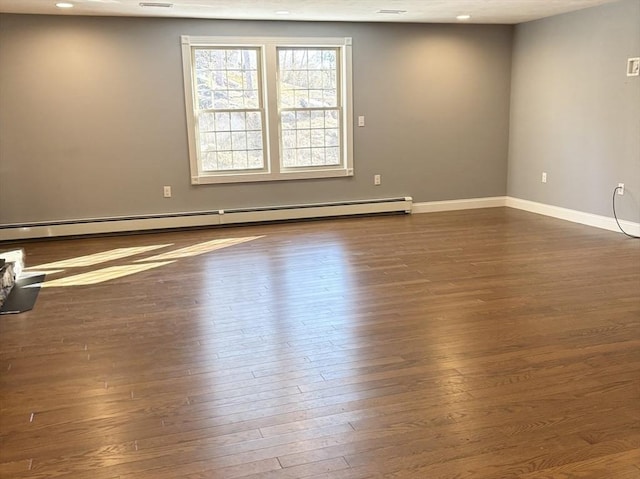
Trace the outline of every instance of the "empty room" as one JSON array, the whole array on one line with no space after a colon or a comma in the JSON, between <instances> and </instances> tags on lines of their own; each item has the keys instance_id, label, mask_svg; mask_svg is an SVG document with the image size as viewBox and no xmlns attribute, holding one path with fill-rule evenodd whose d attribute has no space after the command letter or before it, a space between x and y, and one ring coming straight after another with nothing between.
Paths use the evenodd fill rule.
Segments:
<instances>
[{"instance_id":1,"label":"empty room","mask_svg":"<svg viewBox=\"0 0 640 479\"><path fill-rule=\"evenodd\" d=\"M199 0L68 0L0 0L0 479L382 479L640 479L640 0Z\"/></svg>"}]
</instances>

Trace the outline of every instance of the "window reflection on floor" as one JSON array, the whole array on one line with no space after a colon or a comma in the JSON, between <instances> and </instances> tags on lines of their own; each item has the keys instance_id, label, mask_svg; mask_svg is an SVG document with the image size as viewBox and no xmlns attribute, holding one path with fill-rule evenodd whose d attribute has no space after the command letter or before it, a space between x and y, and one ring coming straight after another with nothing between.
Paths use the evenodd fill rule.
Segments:
<instances>
[{"instance_id":1,"label":"window reflection on floor","mask_svg":"<svg viewBox=\"0 0 640 479\"><path fill-rule=\"evenodd\" d=\"M120 248L93 254L40 265L30 267L29 270L51 269L55 269L81 267L86 267L120 259L158 249L172 246L172 244L165 244L161 245L155 245L136 247Z\"/></svg>"},{"instance_id":2,"label":"window reflection on floor","mask_svg":"<svg viewBox=\"0 0 640 479\"><path fill-rule=\"evenodd\" d=\"M151 257L137 260L136 262L151 261L159 261L171 259L176 259L190 257L209 252L261 238L263 236L254 236L250 237L221 239L209 241L167 252Z\"/></svg>"},{"instance_id":3,"label":"window reflection on floor","mask_svg":"<svg viewBox=\"0 0 640 479\"><path fill-rule=\"evenodd\" d=\"M42 284L42 287L51 287L72 286L91 285L101 283L110 280L127 276L173 263L173 261L164 262L126 265L115 266L104 268L94 271L57 279L48 281Z\"/></svg>"},{"instance_id":4,"label":"window reflection on floor","mask_svg":"<svg viewBox=\"0 0 640 479\"><path fill-rule=\"evenodd\" d=\"M151 256L138 259L130 264L111 266L55 279L47 280L41 285L44 287L63 287L99 284L111 280L124 277L170 264L175 262L179 259L192 257L262 238L264 236L251 236L249 237L218 239L200 243ZM73 268L85 268L173 246L173 244L163 244L146 246L125 248L120 248L102 252L39 265L27 268L27 271L31 274L39 273L51 276L64 273L71 273Z\"/></svg>"}]
</instances>

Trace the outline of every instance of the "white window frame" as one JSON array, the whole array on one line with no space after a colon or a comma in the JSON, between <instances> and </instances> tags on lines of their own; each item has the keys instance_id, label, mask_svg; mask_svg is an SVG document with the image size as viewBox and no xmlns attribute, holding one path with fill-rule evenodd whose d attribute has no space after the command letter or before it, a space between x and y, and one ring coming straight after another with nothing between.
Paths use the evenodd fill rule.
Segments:
<instances>
[{"instance_id":1,"label":"white window frame","mask_svg":"<svg viewBox=\"0 0 640 479\"><path fill-rule=\"evenodd\" d=\"M346 177L353 176L353 146L352 69L351 37L345 37L241 37L189 36L181 36L187 129L191 176L191 184L228 183ZM264 148L265 169L218 172L203 171L199 159L199 135L196 117L196 98L194 90L194 81L192 55L193 49L202 47L257 48L261 57L259 63L262 67L262 79L261 92L265 114L263 129L265 137ZM340 123L341 135L341 165L284 168L280 158L280 121L278 108L277 47L323 47L340 48L340 81L341 117Z\"/></svg>"}]
</instances>

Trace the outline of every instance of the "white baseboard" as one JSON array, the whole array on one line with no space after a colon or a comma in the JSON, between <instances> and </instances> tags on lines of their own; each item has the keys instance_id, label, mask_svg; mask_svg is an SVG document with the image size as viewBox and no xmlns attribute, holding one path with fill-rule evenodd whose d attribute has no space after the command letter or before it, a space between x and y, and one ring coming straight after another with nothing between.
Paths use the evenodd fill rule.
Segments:
<instances>
[{"instance_id":1,"label":"white baseboard","mask_svg":"<svg viewBox=\"0 0 640 479\"><path fill-rule=\"evenodd\" d=\"M36 223L17 225L6 225L0 228L0 241L11 241L29 239L101 234L106 234L176 228L183 228L220 225L219 213L209 213L159 216L153 217L105 218L75 220L55 223Z\"/></svg>"},{"instance_id":2,"label":"white baseboard","mask_svg":"<svg viewBox=\"0 0 640 479\"><path fill-rule=\"evenodd\" d=\"M244 223L274 221L298 219L400 212L411 213L412 197L376 199L342 201L342 202L276 206L244 209L192 212L139 216L67 220L58 222L0 225L0 241L9 241L40 238L142 231L161 229L210 226Z\"/></svg>"},{"instance_id":3,"label":"white baseboard","mask_svg":"<svg viewBox=\"0 0 640 479\"><path fill-rule=\"evenodd\" d=\"M345 202L340 204L332 204L279 207L274 209L262 208L251 210L217 211L122 218L107 218L88 220L67 221L62 223L42 224L5 225L0 227L0 240L12 240L135 231L202 226L210 226L237 223L332 216L347 214L361 214L402 211L420 214L425 213L499 207L509 207L616 232L620 232L614 218L579 211L507 196L413 203L410 197L385 200L376 200ZM620 223L628 234L640 236L640 224L620 219Z\"/></svg>"},{"instance_id":4,"label":"white baseboard","mask_svg":"<svg viewBox=\"0 0 640 479\"><path fill-rule=\"evenodd\" d=\"M412 209L412 213L425 213L449 211L485 208L498 207L502 207L506 206L507 197L501 196L503 197L493 197L440 201L413 203Z\"/></svg>"},{"instance_id":5,"label":"white baseboard","mask_svg":"<svg viewBox=\"0 0 640 479\"><path fill-rule=\"evenodd\" d=\"M548 216L590 226L617 232L621 232L614 218L579 211L565 208L512 197L506 197L506 206L509 207ZM621 226L628 233L636 236L640 235L640 223L623 220L619 220Z\"/></svg>"},{"instance_id":6,"label":"white baseboard","mask_svg":"<svg viewBox=\"0 0 640 479\"><path fill-rule=\"evenodd\" d=\"M619 228L614 218L579 211L507 196L502 197L491 197L445 201L423 202L414 203L412 207L412 213L426 213L495 207L509 207L586 225L621 233ZM640 223L623 220L618 220L627 233L637 236L640 235Z\"/></svg>"}]
</instances>

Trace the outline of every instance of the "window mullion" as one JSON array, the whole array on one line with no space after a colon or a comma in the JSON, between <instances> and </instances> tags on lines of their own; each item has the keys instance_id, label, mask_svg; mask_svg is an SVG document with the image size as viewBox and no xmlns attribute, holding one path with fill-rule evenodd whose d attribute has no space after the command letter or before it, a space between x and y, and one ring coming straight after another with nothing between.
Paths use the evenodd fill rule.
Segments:
<instances>
[{"instance_id":1,"label":"window mullion","mask_svg":"<svg viewBox=\"0 0 640 479\"><path fill-rule=\"evenodd\" d=\"M269 170L272 174L276 175L280 173L280 157L279 122L277 79L276 47L275 44L266 44L264 48L264 94L266 114L266 120Z\"/></svg>"}]
</instances>

